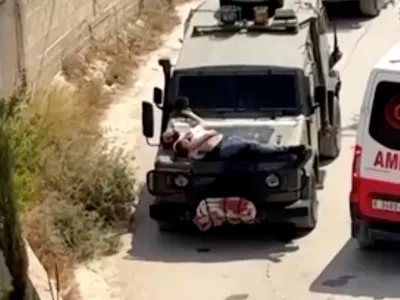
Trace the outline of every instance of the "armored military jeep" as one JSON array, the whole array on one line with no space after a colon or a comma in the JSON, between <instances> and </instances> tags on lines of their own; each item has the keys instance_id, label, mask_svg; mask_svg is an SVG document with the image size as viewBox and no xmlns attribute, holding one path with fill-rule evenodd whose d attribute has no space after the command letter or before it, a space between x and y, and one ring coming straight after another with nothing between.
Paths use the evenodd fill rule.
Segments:
<instances>
[{"instance_id":1,"label":"armored military jeep","mask_svg":"<svg viewBox=\"0 0 400 300\"><path fill-rule=\"evenodd\" d=\"M290 222L299 230L311 230L316 226L318 201L316 195L317 186L321 186L320 158L336 158L340 152L340 109L339 102L340 80L338 72L332 69L341 56L335 35L335 44L331 53L325 31L325 21L319 7L303 6L295 0L287 0L283 7L268 10L268 0L254 2L253 9L249 9L249 1L234 1L234 5L221 5L218 1L210 0L190 13L185 25L183 44L177 61L173 68L169 59L161 59L159 63L163 70L165 82L164 89L154 88L153 103L161 111L161 133L167 129L172 119L180 117L176 112L177 98L185 95L190 101L190 108L203 119L206 127L214 128L226 136L238 136L269 145L305 145L313 150L299 156L295 162L278 161L272 157L256 163L234 162L242 166L248 164L252 168L236 168L241 172L226 171L226 161L197 161L177 158L172 151L159 146L154 167L147 175L147 188L155 198L150 207L150 217L158 222L161 229L192 223L196 218L205 199L223 199L232 198L246 199L249 208L245 214L253 216L250 223L277 222ZM153 104L142 102L143 135L149 139L154 137L154 117ZM217 213L223 212L226 216L232 213L221 201ZM203 206L208 210L210 205L207 200Z\"/></svg>"}]
</instances>

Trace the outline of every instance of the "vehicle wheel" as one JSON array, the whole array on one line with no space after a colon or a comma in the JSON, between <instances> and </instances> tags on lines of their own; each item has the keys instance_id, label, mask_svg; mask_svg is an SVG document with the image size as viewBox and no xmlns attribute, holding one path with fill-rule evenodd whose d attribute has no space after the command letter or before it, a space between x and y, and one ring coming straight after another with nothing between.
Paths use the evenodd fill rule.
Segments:
<instances>
[{"instance_id":1,"label":"vehicle wheel","mask_svg":"<svg viewBox=\"0 0 400 300\"><path fill-rule=\"evenodd\" d=\"M377 245L376 240L370 238L366 239L363 239L357 238L357 242L360 249L363 250L375 250Z\"/></svg>"},{"instance_id":2,"label":"vehicle wheel","mask_svg":"<svg viewBox=\"0 0 400 300\"><path fill-rule=\"evenodd\" d=\"M359 7L362 14L367 17L375 17L379 15L381 10L380 1L381 0L359 0Z\"/></svg>"},{"instance_id":3,"label":"vehicle wheel","mask_svg":"<svg viewBox=\"0 0 400 300\"><path fill-rule=\"evenodd\" d=\"M376 249L378 244L376 240L373 238L369 236L367 227L361 226L359 229L355 238L356 238L358 245L361 250L372 250Z\"/></svg>"},{"instance_id":4,"label":"vehicle wheel","mask_svg":"<svg viewBox=\"0 0 400 300\"><path fill-rule=\"evenodd\" d=\"M300 222L296 222L295 226L297 231L308 232L312 231L316 226L317 225L318 217L318 209L317 190L317 186L316 177L313 171L310 176L308 182L308 188L307 186L309 201L308 215L303 218Z\"/></svg>"}]
</instances>

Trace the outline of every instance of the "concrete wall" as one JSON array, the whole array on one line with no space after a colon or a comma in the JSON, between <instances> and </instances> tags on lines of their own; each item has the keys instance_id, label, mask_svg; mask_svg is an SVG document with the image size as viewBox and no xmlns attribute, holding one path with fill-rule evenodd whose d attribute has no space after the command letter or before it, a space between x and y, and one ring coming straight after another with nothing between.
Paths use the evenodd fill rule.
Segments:
<instances>
[{"instance_id":1,"label":"concrete wall","mask_svg":"<svg viewBox=\"0 0 400 300\"><path fill-rule=\"evenodd\" d=\"M23 34L25 53L25 59L28 81L36 79L38 74L46 76L55 74L60 69L62 58L73 53L89 42L91 34L96 37L103 36L105 32L109 32L121 25L127 18L135 16L138 0L21 0L21 6L24 32Z\"/></svg>"},{"instance_id":2,"label":"concrete wall","mask_svg":"<svg viewBox=\"0 0 400 300\"><path fill-rule=\"evenodd\" d=\"M0 249L0 299L2 299L2 296L11 290L11 276L5 262L4 256L2 251Z\"/></svg>"},{"instance_id":3,"label":"concrete wall","mask_svg":"<svg viewBox=\"0 0 400 300\"><path fill-rule=\"evenodd\" d=\"M13 1L7 0L0 0L0 97L2 93L8 94L12 91L15 84L18 84L18 69L19 58L17 46L16 22L15 18Z\"/></svg>"},{"instance_id":4,"label":"concrete wall","mask_svg":"<svg viewBox=\"0 0 400 300\"><path fill-rule=\"evenodd\" d=\"M122 25L128 19L138 16L139 9L146 0L0 0L0 93L12 91L22 74L26 74L28 82L36 81L38 77L45 78L55 74L60 69L63 58L76 52L89 42L91 37L98 38Z\"/></svg>"},{"instance_id":5,"label":"concrete wall","mask_svg":"<svg viewBox=\"0 0 400 300\"><path fill-rule=\"evenodd\" d=\"M56 289L53 282L52 291L49 287L49 283L46 271L44 269L31 249L27 243L26 245L27 255L29 264L28 267L29 286L27 288L27 300L52 300L56 299L63 300L60 295L57 299L56 293ZM2 296L12 289L11 282L11 276L5 263L4 256L2 251L0 251L0 299L3 299Z\"/></svg>"}]
</instances>

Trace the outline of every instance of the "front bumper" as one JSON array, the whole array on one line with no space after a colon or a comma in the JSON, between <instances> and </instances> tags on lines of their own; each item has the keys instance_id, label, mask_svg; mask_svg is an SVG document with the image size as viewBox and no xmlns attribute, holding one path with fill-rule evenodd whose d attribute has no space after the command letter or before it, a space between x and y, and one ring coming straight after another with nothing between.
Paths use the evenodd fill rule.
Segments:
<instances>
[{"instance_id":1,"label":"front bumper","mask_svg":"<svg viewBox=\"0 0 400 300\"><path fill-rule=\"evenodd\" d=\"M362 238L366 240L377 240L395 242L400 242L400 232L397 226L393 226L394 224L385 223L375 224L364 220L356 219L358 220L353 220L351 229L353 238L359 238L362 234Z\"/></svg>"},{"instance_id":2,"label":"front bumper","mask_svg":"<svg viewBox=\"0 0 400 300\"><path fill-rule=\"evenodd\" d=\"M292 166L288 168L271 168L271 164L260 164L254 169L243 172L244 171L223 172L219 169L210 171L215 163L206 163L209 165L203 164L202 169L189 169L187 170L159 167L147 173L147 188L150 194L166 202L186 202L196 207L201 200L208 198L221 197L241 197L249 200L254 203L285 202L294 202L302 197L301 193L307 182L307 169L303 166ZM278 185L271 185L268 179L272 176L277 179ZM235 164L243 164L243 162L235 162Z\"/></svg>"},{"instance_id":3,"label":"front bumper","mask_svg":"<svg viewBox=\"0 0 400 300\"><path fill-rule=\"evenodd\" d=\"M156 169L147 173L147 187L149 191L155 198L155 202L150 207L150 217L155 220L164 222L191 221L195 217L197 208L203 199L237 197L246 199L253 203L257 211L256 220L274 222L291 221L305 217L309 214L310 200L310 194L308 182L310 169L312 171L313 151L307 151L301 161L294 164L277 165L276 162L263 162L251 169L240 165L247 162L235 162L241 171L223 172L219 162L201 162L186 171L179 169L167 168L159 165ZM267 177L272 174L279 176L279 185L275 186L268 185ZM187 178L185 186L178 186L175 179L180 176Z\"/></svg>"},{"instance_id":4,"label":"front bumper","mask_svg":"<svg viewBox=\"0 0 400 300\"><path fill-rule=\"evenodd\" d=\"M258 223L267 222L279 223L284 222L296 222L296 219L306 217L309 211L309 200L298 200L288 206L270 207L260 205L256 205L257 213L256 220ZM158 221L175 223L180 222L191 222L195 216L195 208L186 203L170 202L161 202L157 201L156 203L150 205L150 217L154 220Z\"/></svg>"},{"instance_id":5,"label":"front bumper","mask_svg":"<svg viewBox=\"0 0 400 300\"><path fill-rule=\"evenodd\" d=\"M385 241L396 242L400 242L400 222L396 222L369 218L361 214L356 203L350 203L350 212L352 221L351 228L351 236L354 238L360 238L360 236L364 239L380 240Z\"/></svg>"}]
</instances>

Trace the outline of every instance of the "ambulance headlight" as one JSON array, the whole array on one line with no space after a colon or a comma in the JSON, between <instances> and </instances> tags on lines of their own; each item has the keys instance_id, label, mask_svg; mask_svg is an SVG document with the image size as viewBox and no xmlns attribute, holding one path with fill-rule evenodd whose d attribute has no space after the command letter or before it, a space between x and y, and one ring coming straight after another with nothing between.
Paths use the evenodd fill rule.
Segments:
<instances>
[{"instance_id":1,"label":"ambulance headlight","mask_svg":"<svg viewBox=\"0 0 400 300\"><path fill-rule=\"evenodd\" d=\"M269 174L265 179L265 183L268 187L273 188L275 188L279 186L280 184L280 178L275 174Z\"/></svg>"}]
</instances>

